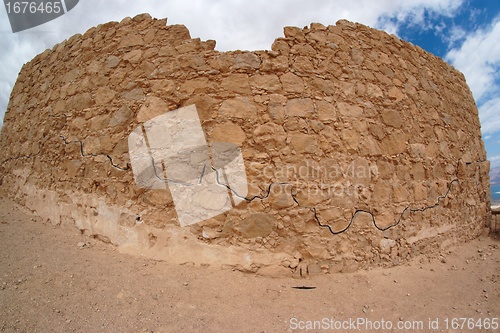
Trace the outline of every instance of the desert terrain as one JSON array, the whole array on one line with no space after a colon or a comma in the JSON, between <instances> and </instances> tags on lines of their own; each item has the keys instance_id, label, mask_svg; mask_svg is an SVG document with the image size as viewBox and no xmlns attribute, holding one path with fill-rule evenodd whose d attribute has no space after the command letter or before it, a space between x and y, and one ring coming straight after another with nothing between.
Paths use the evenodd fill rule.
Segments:
<instances>
[{"instance_id":1,"label":"desert terrain","mask_svg":"<svg viewBox=\"0 0 500 333\"><path fill-rule=\"evenodd\" d=\"M407 264L387 269L376 269L346 274L326 274L297 279L266 277L213 267L198 267L189 264L177 265L121 254L113 246L79 233L77 229L54 226L29 214L7 199L1 199L0 207L0 332L294 332L361 331L384 332L495 332L500 315L500 240L487 234L471 242L428 256L417 257Z\"/></svg>"}]
</instances>

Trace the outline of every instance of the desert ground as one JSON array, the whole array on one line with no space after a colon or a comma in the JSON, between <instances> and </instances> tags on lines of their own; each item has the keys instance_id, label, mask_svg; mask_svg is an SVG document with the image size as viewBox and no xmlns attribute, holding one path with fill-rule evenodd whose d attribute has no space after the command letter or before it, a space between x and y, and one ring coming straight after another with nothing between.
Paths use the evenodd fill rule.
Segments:
<instances>
[{"instance_id":1,"label":"desert ground","mask_svg":"<svg viewBox=\"0 0 500 333\"><path fill-rule=\"evenodd\" d=\"M485 235L473 241L430 256L417 257L407 264L387 269L375 269L346 274L325 274L298 279L265 277L207 266L177 265L121 254L113 246L81 234L76 229L53 226L27 213L6 198L0 200L0 332L317 332L497 332L500 318L500 240L491 235Z\"/></svg>"}]
</instances>

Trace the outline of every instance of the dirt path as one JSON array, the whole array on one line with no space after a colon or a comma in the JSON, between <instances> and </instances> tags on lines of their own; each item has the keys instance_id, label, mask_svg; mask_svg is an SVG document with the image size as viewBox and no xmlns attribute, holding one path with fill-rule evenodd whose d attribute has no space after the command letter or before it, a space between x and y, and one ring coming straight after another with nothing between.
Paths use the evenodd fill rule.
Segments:
<instances>
[{"instance_id":1,"label":"dirt path","mask_svg":"<svg viewBox=\"0 0 500 333\"><path fill-rule=\"evenodd\" d=\"M24 213L10 201L2 199L0 205L0 332L302 332L309 328L308 332L345 332L338 325L361 331L380 326L382 332L498 332L500 329L479 329L478 324L493 325L500 316L500 241L487 237L455 248L432 259L418 258L409 264L389 269L379 269L354 273L315 276L305 279L275 279L208 267L179 266L121 254L111 246L79 234L77 230L54 227ZM460 317L475 319L465 323L464 328L452 330L452 324L461 326ZM310 286L316 289L294 289L302 286ZM398 329L398 325L406 325L407 329Z\"/></svg>"}]
</instances>

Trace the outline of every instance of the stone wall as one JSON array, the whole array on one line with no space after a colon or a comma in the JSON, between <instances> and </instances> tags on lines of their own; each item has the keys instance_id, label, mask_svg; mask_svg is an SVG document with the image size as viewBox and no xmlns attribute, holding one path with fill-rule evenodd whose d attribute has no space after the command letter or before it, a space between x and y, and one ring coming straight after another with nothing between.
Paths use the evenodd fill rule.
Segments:
<instances>
[{"instance_id":1,"label":"stone wall","mask_svg":"<svg viewBox=\"0 0 500 333\"><path fill-rule=\"evenodd\" d=\"M359 24L339 20L335 26L284 27L284 38L277 38L269 51L214 51L215 41L191 38L187 27L141 15L92 28L82 35L76 35L35 57L22 68L12 93L1 136L1 191L53 224L74 225L83 232L116 245L123 251L179 263L208 264L267 274L346 272L378 265L396 265L416 255L424 254L476 237L488 223L490 194L487 161L481 136L477 108L463 75L440 59L396 37ZM228 142L240 147L248 183L248 194L234 208L199 223L180 227L170 190L143 188L136 183L130 161L128 135L147 121L166 112L195 104L207 142Z\"/></svg>"}]
</instances>

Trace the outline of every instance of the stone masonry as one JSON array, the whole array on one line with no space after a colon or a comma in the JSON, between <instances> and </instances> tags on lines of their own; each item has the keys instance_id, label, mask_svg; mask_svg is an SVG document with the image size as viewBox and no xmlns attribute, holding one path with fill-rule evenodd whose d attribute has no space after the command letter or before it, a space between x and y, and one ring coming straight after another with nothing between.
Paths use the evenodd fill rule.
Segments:
<instances>
[{"instance_id":1,"label":"stone masonry","mask_svg":"<svg viewBox=\"0 0 500 333\"><path fill-rule=\"evenodd\" d=\"M0 191L52 224L75 226L85 233L117 246L122 251L178 263L205 264L273 275L349 272L369 267L397 265L416 255L425 254L477 237L489 223L489 167L481 137L477 108L463 75L442 60L395 36L344 20L331 27L315 23L306 28L284 27L284 37L275 40L270 51L214 51L215 41L192 38L183 25L170 25L145 14L92 28L40 54L22 68L12 93L1 134L0 167ZM131 169L127 137L143 123L166 112L192 105L196 107L207 142L228 142L241 148L249 190L243 201L230 210L199 223L180 227L170 191L138 187Z\"/></svg>"}]
</instances>

